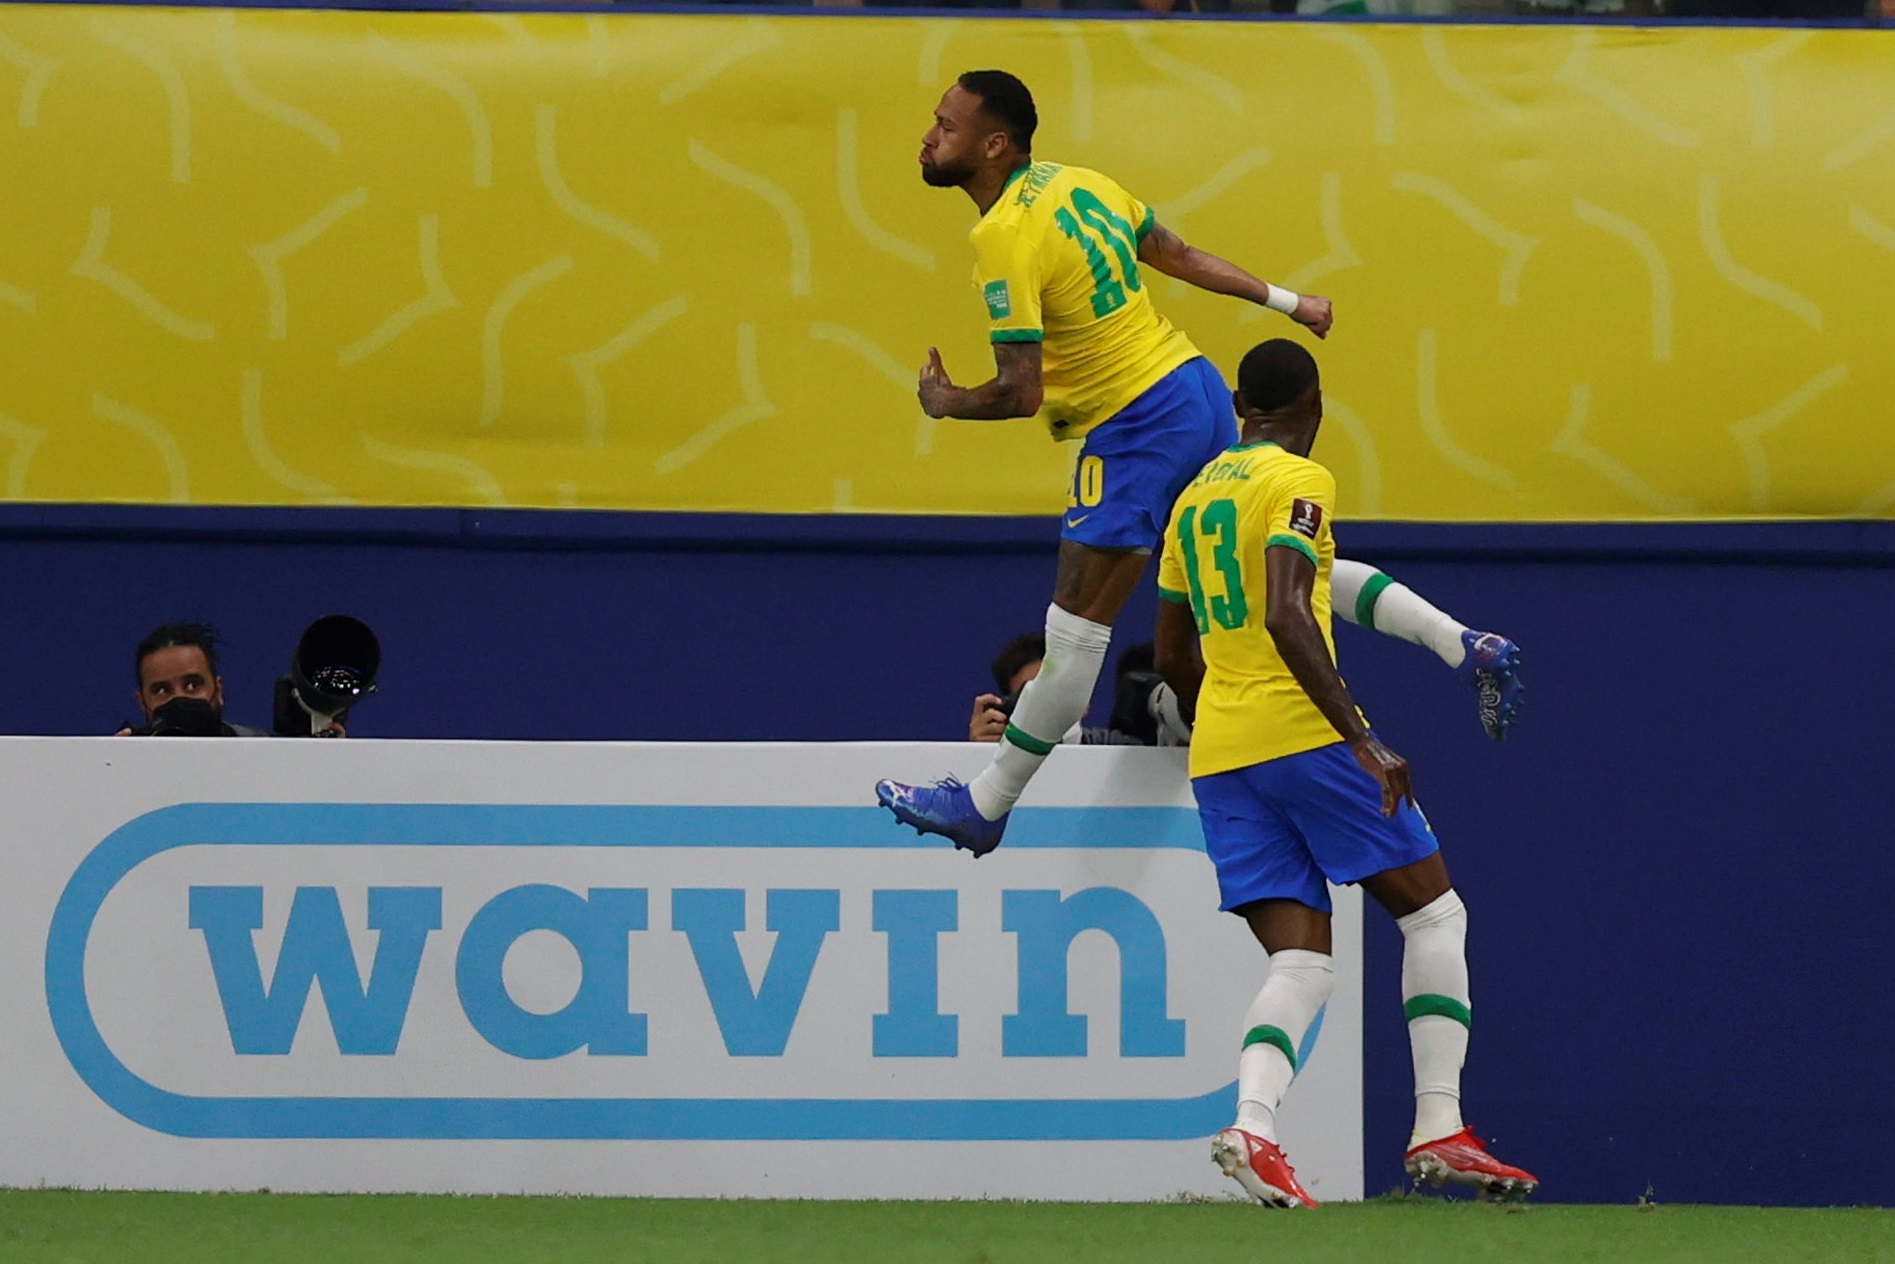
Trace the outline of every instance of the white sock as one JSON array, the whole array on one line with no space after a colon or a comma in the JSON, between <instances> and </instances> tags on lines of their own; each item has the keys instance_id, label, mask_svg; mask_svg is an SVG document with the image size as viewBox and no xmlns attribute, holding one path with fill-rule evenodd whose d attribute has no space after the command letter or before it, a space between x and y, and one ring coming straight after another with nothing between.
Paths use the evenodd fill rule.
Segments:
<instances>
[{"instance_id":1,"label":"white sock","mask_svg":"<svg viewBox=\"0 0 1895 1264\"><path fill-rule=\"evenodd\" d=\"M1336 557L1331 568L1333 612L1349 622L1434 650L1450 667L1460 667L1466 656L1461 636L1469 629L1407 587L1369 565Z\"/></svg>"},{"instance_id":2,"label":"white sock","mask_svg":"<svg viewBox=\"0 0 1895 1264\"><path fill-rule=\"evenodd\" d=\"M1386 581L1384 573L1372 566L1338 556L1333 559L1331 577L1333 614L1359 626L1365 622L1358 611L1363 588L1378 577ZM1371 594L1369 604L1372 609L1375 594Z\"/></svg>"},{"instance_id":3,"label":"white sock","mask_svg":"<svg viewBox=\"0 0 1895 1264\"><path fill-rule=\"evenodd\" d=\"M1237 1127L1276 1143L1275 1114L1296 1073L1296 1055L1308 1030L1328 1000L1334 985L1334 963L1331 955L1302 950L1284 950L1270 956L1270 973L1246 1014L1244 1044L1240 1055Z\"/></svg>"},{"instance_id":4,"label":"white sock","mask_svg":"<svg viewBox=\"0 0 1895 1264\"><path fill-rule=\"evenodd\" d=\"M973 803L982 816L993 821L1010 810L1049 752L1085 714L1109 647L1112 627L1082 618L1050 604L1046 616L1045 653L1039 673L1022 691L991 765L969 784Z\"/></svg>"},{"instance_id":5,"label":"white sock","mask_svg":"<svg viewBox=\"0 0 1895 1264\"><path fill-rule=\"evenodd\" d=\"M1420 909L1397 920L1405 941L1402 971L1402 991L1414 1066L1416 1111L1411 1145L1448 1136L1462 1129L1460 1080L1471 1027L1471 1006L1465 948L1467 913L1462 900L1452 889Z\"/></svg>"}]
</instances>

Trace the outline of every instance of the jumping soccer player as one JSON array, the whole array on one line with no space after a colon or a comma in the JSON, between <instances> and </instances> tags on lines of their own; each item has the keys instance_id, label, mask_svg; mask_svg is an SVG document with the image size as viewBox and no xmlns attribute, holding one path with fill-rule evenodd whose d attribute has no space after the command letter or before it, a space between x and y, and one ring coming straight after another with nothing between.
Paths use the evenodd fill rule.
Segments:
<instances>
[{"instance_id":1,"label":"jumping soccer player","mask_svg":"<svg viewBox=\"0 0 1895 1264\"><path fill-rule=\"evenodd\" d=\"M1395 918L1405 940L1402 983L1415 1074L1416 1116L1404 1167L1413 1178L1469 1184L1494 1197L1523 1196L1538 1186L1535 1176L1494 1159L1461 1117L1460 1082L1471 1018L1465 946L1467 911L1452 886L1433 831L1413 800L1407 762L1376 739L1336 669L1330 621L1334 479L1308 456L1323 416L1317 367L1307 351L1286 339L1254 347L1241 362L1236 400L1243 440L1204 467L1176 501L1161 560L1156 666L1197 719L1188 764L1208 851L1217 871L1222 908L1243 917L1269 956L1269 973L1245 1017L1237 1121L1213 1140L1213 1158L1252 1196L1269 1205L1315 1207L1278 1145L1274 1116L1296 1072L1297 1050L1333 986L1329 884L1358 883Z\"/></svg>"},{"instance_id":2,"label":"jumping soccer player","mask_svg":"<svg viewBox=\"0 0 1895 1264\"><path fill-rule=\"evenodd\" d=\"M1236 440L1229 393L1216 369L1152 306L1142 267L1282 312L1322 338L1332 326L1331 303L1270 285L1224 259L1187 245L1114 181L1096 172L1032 159L1037 112L1025 84L1004 71L967 72L943 95L922 145L919 162L926 184L965 191L981 214L970 235L977 258L975 278L987 307L997 375L977 387L956 386L933 347L919 377L918 395L928 416L985 420L1043 415L1055 439L1084 439L1062 528L1053 598L1046 615L1046 654L1039 676L1023 691L991 765L969 785L951 778L933 786L878 782L878 801L920 832L942 834L979 857L999 845L1010 810L1047 755L1084 714L1106 655L1113 625L1163 533L1173 499L1198 469ZM1498 737L1518 702L1517 654L1506 638L1470 633L1428 606L1408 631L1377 618L1382 630L1435 646L1452 665L1463 664L1483 699L1483 723Z\"/></svg>"}]
</instances>

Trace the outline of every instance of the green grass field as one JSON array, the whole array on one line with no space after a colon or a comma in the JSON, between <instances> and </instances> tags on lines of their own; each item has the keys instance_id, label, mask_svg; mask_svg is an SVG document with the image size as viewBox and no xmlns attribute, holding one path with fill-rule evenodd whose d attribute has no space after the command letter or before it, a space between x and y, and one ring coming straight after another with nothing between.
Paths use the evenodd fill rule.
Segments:
<instances>
[{"instance_id":1,"label":"green grass field","mask_svg":"<svg viewBox=\"0 0 1895 1264\"><path fill-rule=\"evenodd\" d=\"M1535 1205L1508 1207L1393 1196L1306 1213L1268 1212L1242 1203L1101 1205L975 1202L857 1202L168 1194L0 1190L0 1264L223 1264L354 1264L367 1261L480 1262L746 1262L1000 1264L1066 1260L1079 1264L1187 1260L1196 1264L1272 1260L1308 1264L1332 1261L1391 1261L1395 1264L1596 1261L1759 1264L1771 1261L1895 1261L1895 1210Z\"/></svg>"}]
</instances>

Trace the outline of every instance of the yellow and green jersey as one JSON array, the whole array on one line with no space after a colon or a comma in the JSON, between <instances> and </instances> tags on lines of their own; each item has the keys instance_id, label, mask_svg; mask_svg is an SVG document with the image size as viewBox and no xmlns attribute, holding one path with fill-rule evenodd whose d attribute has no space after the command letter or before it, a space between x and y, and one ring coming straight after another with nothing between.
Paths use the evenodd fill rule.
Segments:
<instances>
[{"instance_id":1,"label":"yellow and green jersey","mask_svg":"<svg viewBox=\"0 0 1895 1264\"><path fill-rule=\"evenodd\" d=\"M1155 310L1138 264L1138 246L1155 222L1153 212L1100 172L1036 161L1016 171L998 199L969 233L977 257L974 278L988 309L992 342L1041 341L1044 400L1041 413L1055 439L1076 439L1126 406L1167 374L1199 354L1187 338Z\"/></svg>"},{"instance_id":2,"label":"yellow and green jersey","mask_svg":"<svg viewBox=\"0 0 1895 1264\"><path fill-rule=\"evenodd\" d=\"M1169 601L1188 602L1195 618L1206 668L1190 747L1189 774L1197 778L1296 754L1340 741L1341 736L1308 697L1281 656L1264 622L1267 605L1265 552L1271 546L1295 547L1317 566L1310 605L1334 661L1330 579L1335 550L1331 530L1336 482L1326 467L1267 442L1232 447L1208 464L1176 500L1166 533L1159 572L1160 596Z\"/></svg>"}]
</instances>

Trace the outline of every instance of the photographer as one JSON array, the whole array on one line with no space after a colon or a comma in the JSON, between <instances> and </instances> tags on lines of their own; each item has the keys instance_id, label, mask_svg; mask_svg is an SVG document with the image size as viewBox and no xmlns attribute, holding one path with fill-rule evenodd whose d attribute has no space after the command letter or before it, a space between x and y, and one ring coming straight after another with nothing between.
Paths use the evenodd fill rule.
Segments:
<instances>
[{"instance_id":1,"label":"photographer","mask_svg":"<svg viewBox=\"0 0 1895 1264\"><path fill-rule=\"evenodd\" d=\"M1153 647L1148 643L1127 647L1120 656L1117 666L1113 714L1106 727L1083 726L1064 740L1090 745L1182 745L1182 738L1171 735L1148 712L1149 696L1160 678L1152 671ZM1000 740L1021 690L1038 675L1044 656L1044 634L1032 631L1005 643L990 666L999 694L985 693L975 698L968 731L968 741L994 743Z\"/></svg>"},{"instance_id":2,"label":"photographer","mask_svg":"<svg viewBox=\"0 0 1895 1264\"><path fill-rule=\"evenodd\" d=\"M202 623L181 622L161 625L140 641L135 654L136 697L143 719L142 724L123 726L117 735L270 737L269 730L224 721L224 682L218 674L215 629ZM346 737L340 723L333 723L324 736Z\"/></svg>"},{"instance_id":3,"label":"photographer","mask_svg":"<svg viewBox=\"0 0 1895 1264\"><path fill-rule=\"evenodd\" d=\"M969 728L968 741L993 743L1000 741L1013 706L1025 684L1037 675L1044 656L1044 634L1039 632L1030 632L1014 638L1002 647L991 665L991 671L998 693L983 693L975 698Z\"/></svg>"}]
</instances>

